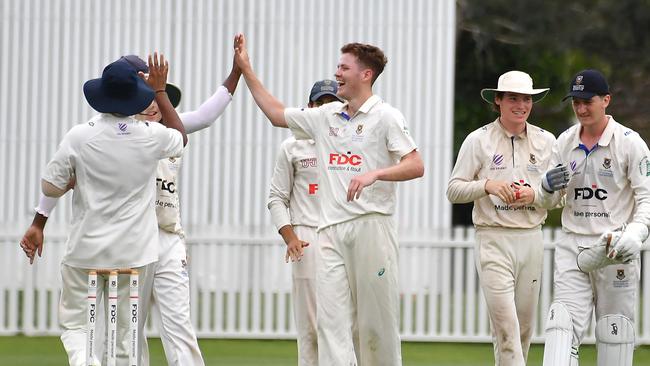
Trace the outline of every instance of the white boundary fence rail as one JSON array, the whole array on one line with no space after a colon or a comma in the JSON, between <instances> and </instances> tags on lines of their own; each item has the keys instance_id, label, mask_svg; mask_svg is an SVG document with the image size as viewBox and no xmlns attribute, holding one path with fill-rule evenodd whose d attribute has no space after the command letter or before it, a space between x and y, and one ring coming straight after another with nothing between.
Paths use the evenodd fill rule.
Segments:
<instances>
[{"instance_id":1,"label":"white boundary fence rail","mask_svg":"<svg viewBox=\"0 0 650 366\"><path fill-rule=\"evenodd\" d=\"M291 266L284 263L284 247L275 237L261 238L195 238L189 238L192 317L199 337L228 338L256 338L281 339L294 337L294 328L291 306ZM403 341L440 341L489 342L491 338L485 302L478 285L473 256L473 231L460 228L450 234L432 240L402 240L400 254L401 312L401 332ZM39 258L34 266L28 265L17 243L19 238L5 236L0 239L0 335L56 335L60 333L57 316L60 281L59 263L63 252L63 238L49 237L43 258ZM543 325L547 309L552 299L553 250L551 244L554 232L547 230L538 318L534 342L543 342ZM644 294L650 294L650 271L642 270L637 315L637 343L650 344L650 302L641 300ZM650 260L650 251L643 252L643 262ZM587 342L593 342L593 332L589 332ZM150 334L156 334L154 327Z\"/></svg>"}]
</instances>

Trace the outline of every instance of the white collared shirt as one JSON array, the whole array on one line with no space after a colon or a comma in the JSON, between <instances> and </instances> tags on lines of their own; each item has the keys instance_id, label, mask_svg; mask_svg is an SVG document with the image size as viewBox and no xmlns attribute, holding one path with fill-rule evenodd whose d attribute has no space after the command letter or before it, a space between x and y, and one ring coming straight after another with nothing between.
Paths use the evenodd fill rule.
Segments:
<instances>
[{"instance_id":1,"label":"white collared shirt","mask_svg":"<svg viewBox=\"0 0 650 366\"><path fill-rule=\"evenodd\" d=\"M126 268L143 266L158 260L158 228L154 206L156 168L160 159L180 155L183 148L182 133L157 123L140 122L131 117L118 117L108 114L99 114L87 123L75 126L66 134L53 158L47 165L43 179L63 190L73 176L77 179L73 195L73 214L67 246L62 262L71 266L85 268Z\"/></svg>"},{"instance_id":2,"label":"white collared shirt","mask_svg":"<svg viewBox=\"0 0 650 366\"><path fill-rule=\"evenodd\" d=\"M319 229L335 224L347 221L368 213L393 214L395 210L396 196L396 182L378 181L370 186L364 188L359 199L347 203L347 190L352 177L371 171L392 166L398 163L401 158L417 148L406 127L403 115L397 109L382 101L378 96L372 95L361 107L355 116L347 116L346 105L340 102L332 102L319 107L306 109L292 108L285 109L285 118L296 139L313 139L316 145L319 161L320 183L319 187L320 203L320 214Z\"/></svg>"},{"instance_id":3,"label":"white collared shirt","mask_svg":"<svg viewBox=\"0 0 650 366\"><path fill-rule=\"evenodd\" d=\"M278 230L284 226L289 225L295 226L299 225L313 227L318 227L319 212L318 193L319 188L318 181L318 164L314 140L297 140L292 136L282 142L277 158L272 178L267 206L271 213L272 221Z\"/></svg>"},{"instance_id":4,"label":"white collared shirt","mask_svg":"<svg viewBox=\"0 0 650 366\"><path fill-rule=\"evenodd\" d=\"M518 185L537 187L548 166L555 137L549 132L528 123L523 133L516 136L506 131L498 119L474 131L467 136L461 147L448 184L447 197L453 203L463 203L474 202L472 217L475 226L491 226L515 228L532 228L541 225L545 220L547 213L545 209L532 205L516 208L508 205L496 196L486 194L485 189L486 180L502 180Z\"/></svg>"},{"instance_id":5,"label":"white collared shirt","mask_svg":"<svg viewBox=\"0 0 650 366\"><path fill-rule=\"evenodd\" d=\"M638 133L616 122L611 116L607 116L608 123L597 145L590 150L581 144L580 135L581 128L579 124L571 127L559 136L553 150L551 165L564 164L570 168L571 176L567 189L550 194L543 190L540 186L536 188L540 203L544 204L558 195L566 194L566 204L562 212L562 224L565 231L587 235L595 235L619 228L623 223L638 222L646 225L650 223L650 151Z\"/></svg>"}]
</instances>

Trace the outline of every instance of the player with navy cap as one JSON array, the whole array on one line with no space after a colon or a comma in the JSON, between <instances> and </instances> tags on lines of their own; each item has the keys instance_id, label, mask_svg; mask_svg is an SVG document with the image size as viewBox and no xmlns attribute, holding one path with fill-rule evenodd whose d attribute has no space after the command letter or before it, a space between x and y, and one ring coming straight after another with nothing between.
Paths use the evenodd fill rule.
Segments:
<instances>
[{"instance_id":1,"label":"player with navy cap","mask_svg":"<svg viewBox=\"0 0 650 366\"><path fill-rule=\"evenodd\" d=\"M536 191L536 202L547 207L561 195L567 200L562 212L563 234L556 243L554 261L554 299L548 313L544 354L544 366L578 366L578 348L586 333L595 311L596 325L595 330L599 366L610 365L631 366L635 339L634 324L640 266L639 254L648 234L650 219L650 151L638 133L622 125L605 112L612 99L606 78L598 70L584 70L573 76L566 99L571 99L574 112L579 122L560 135L552 150L551 168Z\"/></svg>"}]
</instances>

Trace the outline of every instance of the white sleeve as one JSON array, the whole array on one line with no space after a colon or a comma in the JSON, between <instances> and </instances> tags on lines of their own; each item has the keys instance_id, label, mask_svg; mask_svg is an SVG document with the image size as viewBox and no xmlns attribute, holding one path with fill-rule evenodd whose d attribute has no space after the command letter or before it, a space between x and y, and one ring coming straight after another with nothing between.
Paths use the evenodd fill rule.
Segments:
<instances>
[{"instance_id":1,"label":"white sleeve","mask_svg":"<svg viewBox=\"0 0 650 366\"><path fill-rule=\"evenodd\" d=\"M289 128L297 140L312 139L316 140L315 134L317 130L315 124L320 123L324 123L321 117L321 107L317 108L285 108L284 113L285 119Z\"/></svg>"},{"instance_id":2,"label":"white sleeve","mask_svg":"<svg viewBox=\"0 0 650 366\"><path fill-rule=\"evenodd\" d=\"M38 206L34 210L41 215L45 217L49 217L52 211L55 207L58 202L59 197L51 197L45 196L42 192L39 199Z\"/></svg>"},{"instance_id":3,"label":"white sleeve","mask_svg":"<svg viewBox=\"0 0 650 366\"><path fill-rule=\"evenodd\" d=\"M182 155L184 146L183 143L183 138L181 133L175 129L166 127L159 123L148 123L149 128L152 128L152 134L155 141L158 145L158 159L164 159L172 157L178 157Z\"/></svg>"},{"instance_id":4,"label":"white sleeve","mask_svg":"<svg viewBox=\"0 0 650 366\"><path fill-rule=\"evenodd\" d=\"M450 177L446 193L448 200L452 203L469 203L486 196L485 186L487 179L478 179L478 173L480 169L480 158L476 156L475 147L479 142L474 134L470 134L464 141L459 151L458 156Z\"/></svg>"},{"instance_id":5,"label":"white sleeve","mask_svg":"<svg viewBox=\"0 0 650 366\"><path fill-rule=\"evenodd\" d=\"M563 161L560 151L560 140L558 139L553 145L551 157L545 171L541 177L540 183L537 187L533 187L535 191L535 195L533 203L535 206L547 209L559 208L565 204L566 189L563 189L550 193L545 190L542 185L543 180L546 179L546 172L551 169L562 163Z\"/></svg>"},{"instance_id":6,"label":"white sleeve","mask_svg":"<svg viewBox=\"0 0 650 366\"><path fill-rule=\"evenodd\" d=\"M187 134L190 134L211 126L216 120L221 115L232 100L232 96L222 84L211 97L201 104L197 110L178 114L185 128Z\"/></svg>"},{"instance_id":7,"label":"white sleeve","mask_svg":"<svg viewBox=\"0 0 650 366\"><path fill-rule=\"evenodd\" d=\"M274 171L272 176L268 201L267 206L271 214L272 221L278 230L284 226L291 224L291 219L288 211L290 203L290 199L294 181L294 171L292 162L287 150L287 144L285 140L277 156Z\"/></svg>"},{"instance_id":8,"label":"white sleeve","mask_svg":"<svg viewBox=\"0 0 650 366\"><path fill-rule=\"evenodd\" d=\"M634 198L636 207L632 221L650 226L650 152L647 145L636 132L627 136L632 141L629 141L630 150L628 164L628 170L627 175L630 182L630 186L634 193Z\"/></svg>"},{"instance_id":9,"label":"white sleeve","mask_svg":"<svg viewBox=\"0 0 650 366\"><path fill-rule=\"evenodd\" d=\"M381 117L386 121L388 130L387 133L387 139L386 144L389 151L394 154L400 159L406 155L417 149L417 147L407 128L404 116L397 109L391 108Z\"/></svg>"},{"instance_id":10,"label":"white sleeve","mask_svg":"<svg viewBox=\"0 0 650 366\"><path fill-rule=\"evenodd\" d=\"M64 137L59 146L59 147L54 156L47 165L44 173L41 179L49 183L58 189L64 192L68 184L75 173L74 174L75 165L74 167L73 149L71 141L73 134L71 129Z\"/></svg>"}]
</instances>

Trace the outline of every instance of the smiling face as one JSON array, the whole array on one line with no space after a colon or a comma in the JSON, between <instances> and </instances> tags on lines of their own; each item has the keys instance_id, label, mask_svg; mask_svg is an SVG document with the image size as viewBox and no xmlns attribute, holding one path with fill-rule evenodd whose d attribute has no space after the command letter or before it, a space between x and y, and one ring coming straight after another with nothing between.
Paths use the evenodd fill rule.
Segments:
<instances>
[{"instance_id":1,"label":"smiling face","mask_svg":"<svg viewBox=\"0 0 650 366\"><path fill-rule=\"evenodd\" d=\"M596 126L600 123L606 123L606 109L611 99L611 95L599 96L597 95L589 99L572 98L572 106L575 114L581 125L587 127Z\"/></svg>"},{"instance_id":2,"label":"smiling face","mask_svg":"<svg viewBox=\"0 0 650 366\"><path fill-rule=\"evenodd\" d=\"M531 111L533 103L531 95L508 92L505 92L501 98L495 96L495 103L498 107L500 112L500 119L503 124L522 124L526 122Z\"/></svg>"},{"instance_id":3,"label":"smiling face","mask_svg":"<svg viewBox=\"0 0 650 366\"><path fill-rule=\"evenodd\" d=\"M145 110L135 116L137 120L158 122L163 119L155 99Z\"/></svg>"},{"instance_id":4,"label":"smiling face","mask_svg":"<svg viewBox=\"0 0 650 366\"><path fill-rule=\"evenodd\" d=\"M351 99L361 91L363 85L370 85L372 78L372 70L369 68L361 64L356 56L350 53L343 53L340 58L336 71L334 75L338 85L338 90L337 95L344 99Z\"/></svg>"}]
</instances>

